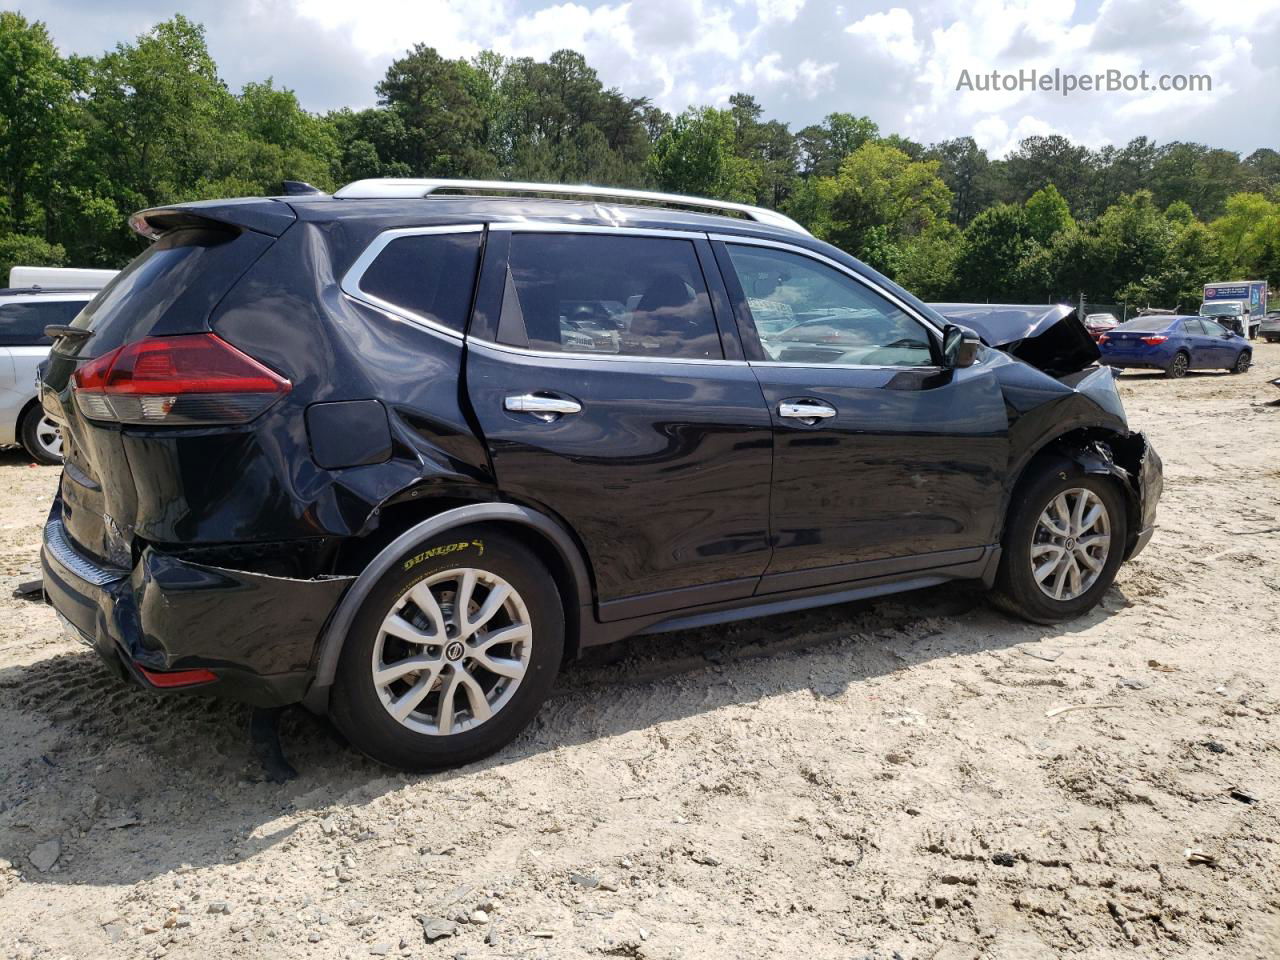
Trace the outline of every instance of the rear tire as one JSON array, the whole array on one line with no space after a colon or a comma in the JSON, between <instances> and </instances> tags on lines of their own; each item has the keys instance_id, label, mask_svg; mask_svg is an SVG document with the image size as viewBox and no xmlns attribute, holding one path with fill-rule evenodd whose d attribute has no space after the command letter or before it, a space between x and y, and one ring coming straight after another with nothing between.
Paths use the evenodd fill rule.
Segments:
<instances>
[{"instance_id":1,"label":"rear tire","mask_svg":"<svg viewBox=\"0 0 1280 960\"><path fill-rule=\"evenodd\" d=\"M32 404L24 414L19 429L19 437L22 445L30 457L37 463L43 465L58 465L62 463L62 441L59 428L45 414L39 404Z\"/></svg>"},{"instance_id":2,"label":"rear tire","mask_svg":"<svg viewBox=\"0 0 1280 960\"><path fill-rule=\"evenodd\" d=\"M1166 378L1173 379L1179 379L1185 376L1188 371L1190 362L1190 358L1185 352L1179 351L1172 360L1169 367L1164 372Z\"/></svg>"},{"instance_id":3,"label":"rear tire","mask_svg":"<svg viewBox=\"0 0 1280 960\"><path fill-rule=\"evenodd\" d=\"M1113 477L1085 473L1077 463L1063 460L1047 464L1016 493L1007 518L1001 559L991 599L1001 609L1034 623L1049 624L1078 618L1094 607L1113 582L1123 557L1127 533L1126 507L1121 490ZM1068 516L1062 518L1054 505L1066 503ZM1102 512L1092 523L1085 525L1096 507ZM1083 501L1083 514L1076 518L1073 507ZM1049 528L1055 526L1068 536L1055 536Z\"/></svg>"},{"instance_id":4,"label":"rear tire","mask_svg":"<svg viewBox=\"0 0 1280 960\"><path fill-rule=\"evenodd\" d=\"M564 652L564 615L554 579L535 555L512 538L486 527L457 528L409 549L373 588L356 617L339 662L328 710L335 724L358 750L383 763L414 772L472 763L504 747L529 724L552 689ZM466 617L460 618L459 601L465 601Z\"/></svg>"},{"instance_id":5,"label":"rear tire","mask_svg":"<svg viewBox=\"0 0 1280 960\"><path fill-rule=\"evenodd\" d=\"M1247 372L1251 364L1251 352L1246 350L1242 350L1232 367L1229 368L1229 372L1233 374L1243 374Z\"/></svg>"}]
</instances>

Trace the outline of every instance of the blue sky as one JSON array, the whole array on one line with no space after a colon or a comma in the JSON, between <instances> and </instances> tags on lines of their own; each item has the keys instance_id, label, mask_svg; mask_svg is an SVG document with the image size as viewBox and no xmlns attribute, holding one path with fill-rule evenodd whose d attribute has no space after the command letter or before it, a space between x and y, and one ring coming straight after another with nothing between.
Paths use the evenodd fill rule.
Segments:
<instances>
[{"instance_id":1,"label":"blue sky","mask_svg":"<svg viewBox=\"0 0 1280 960\"><path fill-rule=\"evenodd\" d=\"M1024 135L1058 132L1095 147L1145 133L1160 140L1191 139L1243 151L1280 143L1280 1L1260 0L951 0L918 5L862 0L703 0L555 3L526 0L212 0L35 0L18 6L26 16L46 21L63 52L99 53L178 11L206 25L211 50L231 87L272 76L314 110L373 104L373 87L391 59L416 42L431 44L448 56L468 56L483 48L542 58L561 46L581 50L607 83L676 111L691 103L722 104L737 89L755 93L768 115L798 128L836 110L870 115L886 132L899 132L926 142L967 134L998 156ZM1077 72L1209 73L1212 92L1088 93L1065 98L1052 92L985 93L955 90L962 71L1054 69Z\"/></svg>"}]
</instances>

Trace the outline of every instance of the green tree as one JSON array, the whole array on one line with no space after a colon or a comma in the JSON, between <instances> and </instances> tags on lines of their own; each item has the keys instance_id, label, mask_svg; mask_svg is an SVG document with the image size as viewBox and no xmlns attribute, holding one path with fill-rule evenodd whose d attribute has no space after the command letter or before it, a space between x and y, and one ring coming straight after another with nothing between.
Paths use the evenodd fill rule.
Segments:
<instances>
[{"instance_id":1,"label":"green tree","mask_svg":"<svg viewBox=\"0 0 1280 960\"><path fill-rule=\"evenodd\" d=\"M51 244L37 236L11 234L6 236L0 236L0 284L7 285L10 270L15 266L63 266L66 262L66 251L61 245Z\"/></svg>"},{"instance_id":2,"label":"green tree","mask_svg":"<svg viewBox=\"0 0 1280 960\"><path fill-rule=\"evenodd\" d=\"M893 147L877 142L865 144L845 159L829 188L830 221L821 231L825 238L878 267L892 272L896 249L906 238L917 236L945 217L951 205L951 193L939 177L937 160L917 161Z\"/></svg>"},{"instance_id":3,"label":"green tree","mask_svg":"<svg viewBox=\"0 0 1280 960\"><path fill-rule=\"evenodd\" d=\"M69 143L73 85L43 22L28 22L19 12L0 11L0 188L5 202L8 225L21 232L44 226L34 221L31 200L46 201L58 166Z\"/></svg>"},{"instance_id":4,"label":"green tree","mask_svg":"<svg viewBox=\"0 0 1280 960\"><path fill-rule=\"evenodd\" d=\"M1015 283L1015 275L1024 258L1032 251L1032 239L1023 208L1012 204L998 204L981 212L965 230L955 266L957 291L960 296L977 301L998 301L1007 297Z\"/></svg>"},{"instance_id":5,"label":"green tree","mask_svg":"<svg viewBox=\"0 0 1280 960\"><path fill-rule=\"evenodd\" d=\"M867 117L837 112L828 115L821 123L803 128L796 135L801 174L806 177L815 176L835 176L843 160L864 145L878 138L880 128Z\"/></svg>"},{"instance_id":6,"label":"green tree","mask_svg":"<svg viewBox=\"0 0 1280 960\"><path fill-rule=\"evenodd\" d=\"M385 161L404 163L417 176L469 176L482 164L481 150L486 114L477 93L480 86L476 68L464 61L444 59L434 48L418 43L403 57L393 61L376 87L379 103L395 112L401 120L405 132L402 155L381 158Z\"/></svg>"},{"instance_id":7,"label":"green tree","mask_svg":"<svg viewBox=\"0 0 1280 960\"><path fill-rule=\"evenodd\" d=\"M1024 206L1027 226L1032 239L1043 246L1047 246L1057 234L1075 225L1069 207L1065 199L1051 182L1037 191L1029 197Z\"/></svg>"},{"instance_id":8,"label":"green tree","mask_svg":"<svg viewBox=\"0 0 1280 960\"><path fill-rule=\"evenodd\" d=\"M736 156L734 152L735 125L732 112L709 107L689 109L674 119L670 128L655 144L649 158L649 171L662 190L749 203L754 202L758 188L758 173L748 161Z\"/></svg>"},{"instance_id":9,"label":"green tree","mask_svg":"<svg viewBox=\"0 0 1280 960\"><path fill-rule=\"evenodd\" d=\"M927 153L926 158L939 161L939 176L951 191L953 196L951 215L953 221L963 228L983 209L991 204L994 194L989 159L985 151L978 147L972 137L960 137L935 144Z\"/></svg>"}]
</instances>

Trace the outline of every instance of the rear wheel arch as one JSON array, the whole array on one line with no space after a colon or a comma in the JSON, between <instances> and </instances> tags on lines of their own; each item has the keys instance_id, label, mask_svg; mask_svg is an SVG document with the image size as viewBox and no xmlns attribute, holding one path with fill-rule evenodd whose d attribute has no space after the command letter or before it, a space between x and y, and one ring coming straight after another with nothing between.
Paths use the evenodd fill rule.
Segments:
<instances>
[{"instance_id":1,"label":"rear wheel arch","mask_svg":"<svg viewBox=\"0 0 1280 960\"><path fill-rule=\"evenodd\" d=\"M414 545L462 527L496 529L519 541L543 561L556 583L565 615L567 658L577 654L583 608L591 604L593 594L586 561L572 535L558 521L528 507L505 502L461 502L445 500L428 500L422 507L431 514L400 529L391 524L380 524L380 529L396 533L368 561L331 616L317 644L314 679L303 703L315 710L324 707L351 624L369 592L395 560Z\"/></svg>"}]
</instances>

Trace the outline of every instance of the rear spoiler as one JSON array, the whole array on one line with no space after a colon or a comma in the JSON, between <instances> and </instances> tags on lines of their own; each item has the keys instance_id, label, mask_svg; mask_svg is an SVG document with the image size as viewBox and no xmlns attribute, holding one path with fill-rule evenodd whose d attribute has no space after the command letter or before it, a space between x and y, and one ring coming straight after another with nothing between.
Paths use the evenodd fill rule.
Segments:
<instances>
[{"instance_id":1,"label":"rear spoiler","mask_svg":"<svg viewBox=\"0 0 1280 960\"><path fill-rule=\"evenodd\" d=\"M203 201L152 208L136 212L129 219L130 228L141 236L153 241L171 230L185 228L248 230L277 238L296 221L296 214L287 203L267 198L244 198L238 199Z\"/></svg>"}]
</instances>

